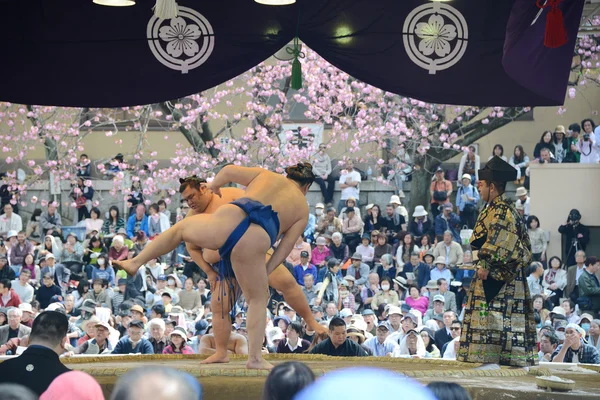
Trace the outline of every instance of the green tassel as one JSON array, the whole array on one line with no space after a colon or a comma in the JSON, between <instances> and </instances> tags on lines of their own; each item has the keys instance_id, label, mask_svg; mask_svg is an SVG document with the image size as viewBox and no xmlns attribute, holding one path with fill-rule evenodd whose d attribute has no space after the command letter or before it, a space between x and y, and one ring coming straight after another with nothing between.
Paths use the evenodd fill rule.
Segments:
<instances>
[{"instance_id":1,"label":"green tassel","mask_svg":"<svg viewBox=\"0 0 600 400\"><path fill-rule=\"evenodd\" d=\"M296 57L293 62L292 65L291 84L291 88L297 90L301 89L302 87L302 73L301 64L298 57Z\"/></svg>"}]
</instances>

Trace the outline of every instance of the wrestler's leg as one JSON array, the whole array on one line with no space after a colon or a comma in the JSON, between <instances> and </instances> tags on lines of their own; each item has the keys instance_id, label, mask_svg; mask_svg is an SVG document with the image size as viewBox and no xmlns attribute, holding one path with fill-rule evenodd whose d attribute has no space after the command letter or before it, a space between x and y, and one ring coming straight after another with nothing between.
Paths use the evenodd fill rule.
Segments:
<instances>
[{"instance_id":1,"label":"wrestler's leg","mask_svg":"<svg viewBox=\"0 0 600 400\"><path fill-rule=\"evenodd\" d=\"M248 357L247 368L258 369L271 369L272 365L262 358L262 347L266 326L266 308L268 300L268 279L266 270L265 255L271 244L269 236L260 226L252 224L235 246L231 255L231 262L237 281L241 288L248 305L247 319L248 341Z\"/></svg>"},{"instance_id":2,"label":"wrestler's leg","mask_svg":"<svg viewBox=\"0 0 600 400\"><path fill-rule=\"evenodd\" d=\"M228 353L228 343L230 338L232 327L230 314L231 308L231 304L229 300L232 293L228 284L226 282L221 289L222 280L217 281L216 273L210 281L212 294L211 305L213 316L212 322L216 352L206 359L200 362L201 364L218 363L225 363L229 362Z\"/></svg>"},{"instance_id":3,"label":"wrestler's leg","mask_svg":"<svg viewBox=\"0 0 600 400\"><path fill-rule=\"evenodd\" d=\"M325 333L329 330L317 322L312 313L306 298L301 288L287 268L282 265L280 265L269 275L268 280L270 286L282 292L285 300L307 323L312 330L318 333Z\"/></svg>"},{"instance_id":4,"label":"wrestler's leg","mask_svg":"<svg viewBox=\"0 0 600 400\"><path fill-rule=\"evenodd\" d=\"M216 213L208 215L206 214L195 215L189 218L185 218L166 231L159 235L144 248L137 256L130 260L122 261L113 263L133 276L141 266L151 259L159 257L173 250L183 241L191 243L201 248L216 250L221 247L229 235L241 221L245 218L245 214L239 207L235 206L228 207L227 205L220 208Z\"/></svg>"}]
</instances>

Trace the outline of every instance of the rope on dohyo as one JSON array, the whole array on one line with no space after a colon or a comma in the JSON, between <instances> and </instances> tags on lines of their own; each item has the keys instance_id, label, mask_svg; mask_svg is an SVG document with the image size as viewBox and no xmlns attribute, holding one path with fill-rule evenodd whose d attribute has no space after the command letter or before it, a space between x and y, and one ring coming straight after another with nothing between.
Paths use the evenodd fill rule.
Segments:
<instances>
[{"instance_id":1,"label":"rope on dohyo","mask_svg":"<svg viewBox=\"0 0 600 400\"><path fill-rule=\"evenodd\" d=\"M544 42L544 46L551 48L557 48L562 46L568 42L568 36L566 32L562 10L559 7L559 3L563 0L537 0L536 3L540 9L546 8L550 8L547 15Z\"/></svg>"},{"instance_id":2,"label":"rope on dohyo","mask_svg":"<svg viewBox=\"0 0 600 400\"><path fill-rule=\"evenodd\" d=\"M154 13L158 18L165 19L170 19L178 17L178 5L176 0L157 0L155 5L153 8Z\"/></svg>"},{"instance_id":3,"label":"rope on dohyo","mask_svg":"<svg viewBox=\"0 0 600 400\"><path fill-rule=\"evenodd\" d=\"M304 58L306 57L305 53L301 52L300 47L299 38L296 36L294 39L293 47L286 47L286 52L293 55L294 59L292 63L291 86L292 89L298 90L302 88L302 73L301 64L298 58Z\"/></svg>"}]
</instances>

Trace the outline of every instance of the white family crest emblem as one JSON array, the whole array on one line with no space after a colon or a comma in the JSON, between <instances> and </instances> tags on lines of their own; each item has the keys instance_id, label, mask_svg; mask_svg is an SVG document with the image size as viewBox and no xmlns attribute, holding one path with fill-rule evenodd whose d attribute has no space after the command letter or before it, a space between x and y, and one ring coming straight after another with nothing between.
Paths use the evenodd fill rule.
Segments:
<instances>
[{"instance_id":1,"label":"white family crest emblem","mask_svg":"<svg viewBox=\"0 0 600 400\"><path fill-rule=\"evenodd\" d=\"M430 74L450 68L454 65L463 57L467 47L468 37L468 26L464 17L457 9L444 3L432 2L417 7L407 16L403 28L403 40L405 49L410 59L421 68L428 70Z\"/></svg>"},{"instance_id":2,"label":"white family crest emblem","mask_svg":"<svg viewBox=\"0 0 600 400\"><path fill-rule=\"evenodd\" d=\"M147 37L149 46L153 54L161 63L169 68L180 71L184 74L202 65L210 56L214 48L215 41L213 28L209 22L202 14L191 8L179 6L178 17L168 20L164 20L154 16L149 21L147 27Z\"/></svg>"}]
</instances>

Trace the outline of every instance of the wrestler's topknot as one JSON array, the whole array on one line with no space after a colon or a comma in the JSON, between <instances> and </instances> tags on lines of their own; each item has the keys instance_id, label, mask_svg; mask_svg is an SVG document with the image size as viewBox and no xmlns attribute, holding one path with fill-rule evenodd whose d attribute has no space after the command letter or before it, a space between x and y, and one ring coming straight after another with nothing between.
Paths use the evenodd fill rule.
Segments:
<instances>
[{"instance_id":1,"label":"wrestler's topknot","mask_svg":"<svg viewBox=\"0 0 600 400\"><path fill-rule=\"evenodd\" d=\"M295 181L299 183L303 186L306 185L310 185L314 182L315 176L312 169L312 165L307 162L302 162L292 166L288 167L285 169L288 178Z\"/></svg>"}]
</instances>

